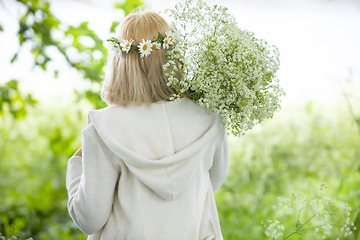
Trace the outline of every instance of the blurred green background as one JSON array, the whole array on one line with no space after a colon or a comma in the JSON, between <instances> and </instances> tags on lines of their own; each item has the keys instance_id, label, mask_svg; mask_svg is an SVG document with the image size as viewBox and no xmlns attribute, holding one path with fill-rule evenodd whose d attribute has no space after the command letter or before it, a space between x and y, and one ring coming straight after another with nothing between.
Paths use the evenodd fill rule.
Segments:
<instances>
[{"instance_id":1,"label":"blurred green background","mask_svg":"<svg viewBox=\"0 0 360 240\"><path fill-rule=\"evenodd\" d=\"M72 70L79 73L84 87L73 92L69 101L65 104L60 104L53 99L45 103L36 99L30 91L21 91L22 79L4 79L0 85L0 232L8 237L21 232L25 238L44 239L86 239L85 235L75 226L67 212L67 195L65 187L66 165L69 158L81 145L81 129L87 125L87 110L106 106L99 97L99 88L107 57L107 51L102 39L90 28L88 22L73 24L61 22L52 14L51 1L39 0L12 0L21 11L16 19L18 26L16 34L19 42L18 51L10 60L13 65L23 50L30 52L35 71L42 69L55 79L65 70L50 65L54 60L49 49L58 53ZM345 201L352 208L350 218L357 228L360 229L360 192L358 187L360 180L360 116L356 81L350 76L345 82L346 88L342 85L337 89L339 93L344 95L335 101L328 101L326 107L319 101L306 99L295 104L285 104L282 110L269 120L253 129L240 138L230 137L230 160L229 175L225 183L216 193L216 198L224 239L267 239L261 221L273 215L278 196L290 198L293 193L301 192L307 198L316 198L321 181L329 185L325 192L337 205ZM128 0L112 6L126 15L134 8L143 4L140 0ZM279 219L285 228L284 236L293 231L297 214L293 216L283 216ZM5 36L4 18L0 19L0 38ZM359 231L355 230L350 237L339 239L360 239ZM107 29L108 34L113 33L118 22L114 21ZM290 239L307 239L306 236L294 235ZM6 10L6 1L0 0L0 5ZM336 239L334 234L325 239Z\"/></svg>"}]
</instances>

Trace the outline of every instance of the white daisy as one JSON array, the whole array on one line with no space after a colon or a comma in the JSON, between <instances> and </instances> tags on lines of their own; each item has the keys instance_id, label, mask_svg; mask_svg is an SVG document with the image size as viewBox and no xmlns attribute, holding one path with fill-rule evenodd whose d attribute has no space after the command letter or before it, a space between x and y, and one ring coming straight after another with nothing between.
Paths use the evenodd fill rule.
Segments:
<instances>
[{"instance_id":1,"label":"white daisy","mask_svg":"<svg viewBox=\"0 0 360 240\"><path fill-rule=\"evenodd\" d=\"M157 49L161 49L161 44L156 42L151 42L151 49L153 50Z\"/></svg>"},{"instance_id":2,"label":"white daisy","mask_svg":"<svg viewBox=\"0 0 360 240\"><path fill-rule=\"evenodd\" d=\"M170 39L167 37L165 37L163 41L163 48L166 49L168 48L170 43Z\"/></svg>"},{"instance_id":3,"label":"white daisy","mask_svg":"<svg viewBox=\"0 0 360 240\"><path fill-rule=\"evenodd\" d=\"M109 47L111 50L112 54L116 56L120 54L121 51L119 47L113 42L108 41L110 42L108 42Z\"/></svg>"},{"instance_id":4,"label":"white daisy","mask_svg":"<svg viewBox=\"0 0 360 240\"><path fill-rule=\"evenodd\" d=\"M115 44L112 42L108 41L109 48L111 49L111 50L115 48Z\"/></svg>"},{"instance_id":5,"label":"white daisy","mask_svg":"<svg viewBox=\"0 0 360 240\"><path fill-rule=\"evenodd\" d=\"M112 51L113 55L117 56L121 56L121 51L119 47L116 47L112 49Z\"/></svg>"},{"instance_id":6,"label":"white daisy","mask_svg":"<svg viewBox=\"0 0 360 240\"><path fill-rule=\"evenodd\" d=\"M124 42L120 43L120 45L122 49L122 51L126 51L124 52L128 53L131 47L131 45L134 40L130 39L132 40L130 41L123 39L123 41Z\"/></svg>"},{"instance_id":7,"label":"white daisy","mask_svg":"<svg viewBox=\"0 0 360 240\"><path fill-rule=\"evenodd\" d=\"M172 44L174 41L175 37L175 33L171 31L169 31L165 32L166 35L169 40L169 44Z\"/></svg>"},{"instance_id":8,"label":"white daisy","mask_svg":"<svg viewBox=\"0 0 360 240\"><path fill-rule=\"evenodd\" d=\"M147 56L151 53L152 49L152 47L151 49L152 44L150 40L145 41L143 38L142 42L139 43L138 48L141 54L140 57L141 58L145 56Z\"/></svg>"}]
</instances>

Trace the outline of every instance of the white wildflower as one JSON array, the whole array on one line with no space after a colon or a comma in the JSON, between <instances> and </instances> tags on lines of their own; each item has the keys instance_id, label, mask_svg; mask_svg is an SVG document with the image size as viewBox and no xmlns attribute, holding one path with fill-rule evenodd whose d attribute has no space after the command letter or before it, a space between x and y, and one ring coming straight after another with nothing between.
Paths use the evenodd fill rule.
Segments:
<instances>
[{"instance_id":1,"label":"white wildflower","mask_svg":"<svg viewBox=\"0 0 360 240\"><path fill-rule=\"evenodd\" d=\"M167 39L168 37L169 43L167 44L172 44L174 41L175 37L175 33L171 31L167 31L166 33L165 31L166 37Z\"/></svg>"},{"instance_id":2,"label":"white wildflower","mask_svg":"<svg viewBox=\"0 0 360 240\"><path fill-rule=\"evenodd\" d=\"M164 49L168 49L169 47L170 42L170 38L166 37L165 37L163 41L163 47Z\"/></svg>"},{"instance_id":3,"label":"white wildflower","mask_svg":"<svg viewBox=\"0 0 360 240\"><path fill-rule=\"evenodd\" d=\"M142 42L139 43L138 48L140 52L141 53L140 58L148 56L151 52L152 51L151 46L151 42L150 40L144 41L146 40L142 39Z\"/></svg>"},{"instance_id":4,"label":"white wildflower","mask_svg":"<svg viewBox=\"0 0 360 240\"><path fill-rule=\"evenodd\" d=\"M151 49L153 50L157 49L161 49L161 44L156 42L151 42Z\"/></svg>"},{"instance_id":5,"label":"white wildflower","mask_svg":"<svg viewBox=\"0 0 360 240\"><path fill-rule=\"evenodd\" d=\"M109 47L111 51L114 56L119 56L121 53L120 45L119 47L116 43L112 42L108 42Z\"/></svg>"},{"instance_id":6,"label":"white wildflower","mask_svg":"<svg viewBox=\"0 0 360 240\"><path fill-rule=\"evenodd\" d=\"M275 221L268 225L265 231L266 236L270 237L274 239L277 239L283 235L283 232L285 229L283 225L280 225L280 222L277 220L275 220ZM270 219L269 221L271 221Z\"/></svg>"},{"instance_id":7,"label":"white wildflower","mask_svg":"<svg viewBox=\"0 0 360 240\"><path fill-rule=\"evenodd\" d=\"M195 92L193 100L207 108L208 112L214 111L219 113L229 132L235 135L240 135L253 127L258 123L272 116L280 107L280 97L283 93L275 74L279 67L279 53L277 47L269 45L266 41L255 38L253 33L246 30L239 29L234 17L227 12L224 7L211 8L201 1L194 3L190 0L185 0L184 2L175 6L176 11L168 10L169 16L173 23L176 35L172 32L166 32L162 48L167 49L175 37L177 42L167 52L168 60L175 59L182 63L177 70L175 64L163 67L166 73L175 77L169 80L170 85L182 91L189 88ZM177 79L178 72L183 73L181 79ZM175 99L184 95L178 94L173 96ZM176 73L170 73L176 69Z\"/></svg>"},{"instance_id":8,"label":"white wildflower","mask_svg":"<svg viewBox=\"0 0 360 240\"><path fill-rule=\"evenodd\" d=\"M130 41L125 39L122 40L124 41L120 43L121 48L122 48L121 50L127 53L128 53L131 47L131 45L134 40L132 38Z\"/></svg>"}]
</instances>

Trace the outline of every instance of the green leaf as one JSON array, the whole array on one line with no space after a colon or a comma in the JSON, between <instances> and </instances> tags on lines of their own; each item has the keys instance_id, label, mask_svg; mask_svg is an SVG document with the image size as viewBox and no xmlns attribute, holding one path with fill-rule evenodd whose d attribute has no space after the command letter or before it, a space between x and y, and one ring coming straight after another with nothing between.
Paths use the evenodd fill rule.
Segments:
<instances>
[{"instance_id":1,"label":"green leaf","mask_svg":"<svg viewBox=\"0 0 360 240\"><path fill-rule=\"evenodd\" d=\"M12 63L17 59L18 53L16 53L11 60L11 64Z\"/></svg>"},{"instance_id":2,"label":"green leaf","mask_svg":"<svg viewBox=\"0 0 360 240\"><path fill-rule=\"evenodd\" d=\"M111 38L106 40L106 41L115 43L119 43L117 39L113 37L111 37Z\"/></svg>"},{"instance_id":3,"label":"green leaf","mask_svg":"<svg viewBox=\"0 0 360 240\"><path fill-rule=\"evenodd\" d=\"M159 32L158 38L158 42L163 42L164 38L164 36ZM154 39L154 41L155 41L155 40Z\"/></svg>"},{"instance_id":4,"label":"green leaf","mask_svg":"<svg viewBox=\"0 0 360 240\"><path fill-rule=\"evenodd\" d=\"M48 0L15 0L26 10L23 14L19 16L18 21L19 27L18 36L20 47L19 51L10 60L13 64L17 59L18 55L25 42L31 46L30 51L32 54L34 67L36 66L46 70L48 62L52 61L47 51L47 47L55 47L65 58L71 67L82 73L84 79L93 82L100 83L102 74L104 76L103 68L106 62L108 49L104 46L104 41L93 31L89 29L88 22L83 22L76 26L67 25L59 20L52 14L51 7L52 2ZM140 0L123 0L122 3L115 5L119 8L124 9L126 14L130 13L133 9L142 5L144 3ZM65 43L68 41L60 41L57 39L53 39L53 30L71 40L69 44ZM6 104L12 100L9 96L15 91L9 91L9 86L5 89L0 88L5 94L0 93L1 97L7 97ZM91 96L92 102L96 107L102 106L106 106L98 95L97 97ZM93 45L84 45L82 39L83 36L90 38L96 43ZM74 50L75 47L75 54L77 54L77 58L70 58L67 54L69 49ZM94 51L101 51L103 56L99 59L93 59ZM111 31L114 32L119 22L113 22L110 28ZM58 78L59 73L57 69L54 73L54 78ZM36 14L35 21L28 21L33 19ZM6 113L7 105L3 108ZM2 26L0 25L0 31L2 31ZM18 106L22 106L19 101ZM0 104L1 109L4 106Z\"/></svg>"},{"instance_id":5,"label":"green leaf","mask_svg":"<svg viewBox=\"0 0 360 240\"><path fill-rule=\"evenodd\" d=\"M8 112L9 113L16 119L20 119L25 117L27 104L34 106L37 102L37 101L33 99L31 95L29 95L25 97L22 95L18 89L18 81L16 80L12 80L3 85L0 85L0 115L2 116Z\"/></svg>"},{"instance_id":6,"label":"green leaf","mask_svg":"<svg viewBox=\"0 0 360 240\"><path fill-rule=\"evenodd\" d=\"M0 31L3 31L3 28L1 24L0 27Z\"/></svg>"},{"instance_id":7,"label":"green leaf","mask_svg":"<svg viewBox=\"0 0 360 240\"><path fill-rule=\"evenodd\" d=\"M89 90L85 92L85 95L88 100L93 104L94 104L94 105L96 109L100 109L105 107L107 106L105 102L102 101L100 96L97 92L93 92Z\"/></svg>"},{"instance_id":8,"label":"green leaf","mask_svg":"<svg viewBox=\"0 0 360 240\"><path fill-rule=\"evenodd\" d=\"M115 28L118 26L119 22L112 22L111 29L110 27L110 32L115 32Z\"/></svg>"},{"instance_id":9,"label":"green leaf","mask_svg":"<svg viewBox=\"0 0 360 240\"><path fill-rule=\"evenodd\" d=\"M29 105L34 106L39 102L33 98L31 94L28 94L26 101L26 103L31 104Z\"/></svg>"},{"instance_id":10,"label":"green leaf","mask_svg":"<svg viewBox=\"0 0 360 240\"><path fill-rule=\"evenodd\" d=\"M115 6L116 9L120 9L124 10L125 14L125 16L127 15L136 8L142 6L144 3L140 0L126 0L126 2L121 4L122 3L116 3Z\"/></svg>"},{"instance_id":11,"label":"green leaf","mask_svg":"<svg viewBox=\"0 0 360 240\"><path fill-rule=\"evenodd\" d=\"M18 81L13 79L13 80L10 81L6 83L6 87L7 86L12 89L17 90L18 88Z\"/></svg>"}]
</instances>

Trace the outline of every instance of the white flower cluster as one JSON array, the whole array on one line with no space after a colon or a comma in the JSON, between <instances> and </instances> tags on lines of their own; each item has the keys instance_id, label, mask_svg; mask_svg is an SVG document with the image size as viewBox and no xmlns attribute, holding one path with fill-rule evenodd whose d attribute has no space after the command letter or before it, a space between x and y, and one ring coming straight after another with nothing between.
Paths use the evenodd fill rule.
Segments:
<instances>
[{"instance_id":1,"label":"white flower cluster","mask_svg":"<svg viewBox=\"0 0 360 240\"><path fill-rule=\"evenodd\" d=\"M271 237L273 239L277 239L283 235L283 231L285 230L284 226L280 224L281 223L277 220L274 221L270 219L268 219L266 223L264 225L266 228L265 233L267 237Z\"/></svg>"},{"instance_id":2,"label":"white flower cluster","mask_svg":"<svg viewBox=\"0 0 360 240\"><path fill-rule=\"evenodd\" d=\"M136 43L136 40L132 39L128 40L124 39L121 43L116 38L112 38L107 40L114 56L116 56L120 57L122 52L128 53L131 50L140 52L140 56L141 58L145 56L146 57L151 54L152 50L158 49L162 49L161 48L162 45L163 49L168 49L170 45L174 43L175 34L171 31L167 31L166 33L165 31L166 37L163 37L159 32L159 35L157 39L153 38L153 40L146 40L142 39L142 42L138 43L137 47L131 44L135 41Z\"/></svg>"},{"instance_id":3,"label":"white flower cluster","mask_svg":"<svg viewBox=\"0 0 360 240\"><path fill-rule=\"evenodd\" d=\"M350 222L350 218L351 206L350 208L346 202L343 207L343 211L345 212L346 217L344 225L341 227L340 232L345 236L343 237L348 237L353 234L353 230L354 232L357 228L355 227L353 222Z\"/></svg>"},{"instance_id":4,"label":"white flower cluster","mask_svg":"<svg viewBox=\"0 0 360 240\"><path fill-rule=\"evenodd\" d=\"M278 203L276 207L276 205L273 206L274 211L276 208L279 214L280 215L284 215L282 214L288 215L292 213L293 211L293 207L291 201L289 199L285 198L278 197L277 199Z\"/></svg>"},{"instance_id":5,"label":"white flower cluster","mask_svg":"<svg viewBox=\"0 0 360 240\"><path fill-rule=\"evenodd\" d=\"M276 216L276 221L269 219L261 223L265 228L265 235L273 239L277 238L283 234L285 228L279 223L279 219L286 227L287 231L290 231L283 239L289 238L292 236L301 235L305 239L337 239L341 236L346 238L352 235L356 229L354 222L350 222L350 218L351 208L346 204L332 200L328 197L322 196L322 191L330 186L325 183L320 183L320 193L317 195L310 198L305 197L303 194L293 194L291 199L279 197L277 199L277 204L272 206L273 210L269 215L272 216ZM295 217L294 222L288 223L291 217Z\"/></svg>"},{"instance_id":6,"label":"white flower cluster","mask_svg":"<svg viewBox=\"0 0 360 240\"><path fill-rule=\"evenodd\" d=\"M321 227L323 231L323 237L325 240L326 236L330 236L333 226L329 223L324 224L322 227Z\"/></svg>"},{"instance_id":7,"label":"white flower cluster","mask_svg":"<svg viewBox=\"0 0 360 240\"><path fill-rule=\"evenodd\" d=\"M250 129L256 124L266 119L271 118L276 110L280 109L280 96L284 94L275 75L279 68L279 52L275 46L269 46L265 40L256 38L252 32L239 29L233 16L227 12L227 8L215 6L211 8L200 0L195 3L190 0L185 0L175 6L175 10L166 10L173 22L173 27L180 36L175 46L167 52L169 61L164 67L169 80L169 85L175 88L179 94L174 95L173 100L184 96L189 89L192 93L192 100L207 108L209 112L214 111L219 113L230 133L238 136Z\"/></svg>"},{"instance_id":8,"label":"white flower cluster","mask_svg":"<svg viewBox=\"0 0 360 240\"><path fill-rule=\"evenodd\" d=\"M321 185L320 191L322 191L324 189L328 188L328 185L325 183L321 182L320 186Z\"/></svg>"},{"instance_id":9,"label":"white flower cluster","mask_svg":"<svg viewBox=\"0 0 360 240\"><path fill-rule=\"evenodd\" d=\"M24 239L22 235L20 234L11 236L10 238L6 238L6 237L1 234L3 233L0 233L0 240L17 240ZM33 238L29 237L31 238L27 238L26 240L33 240Z\"/></svg>"},{"instance_id":10,"label":"white flower cluster","mask_svg":"<svg viewBox=\"0 0 360 240\"><path fill-rule=\"evenodd\" d=\"M294 201L294 205L296 210L298 211L302 211L304 209L308 207L309 203L311 203L308 198L304 198L306 197L302 194L298 193L296 194L292 194L292 197Z\"/></svg>"}]
</instances>

